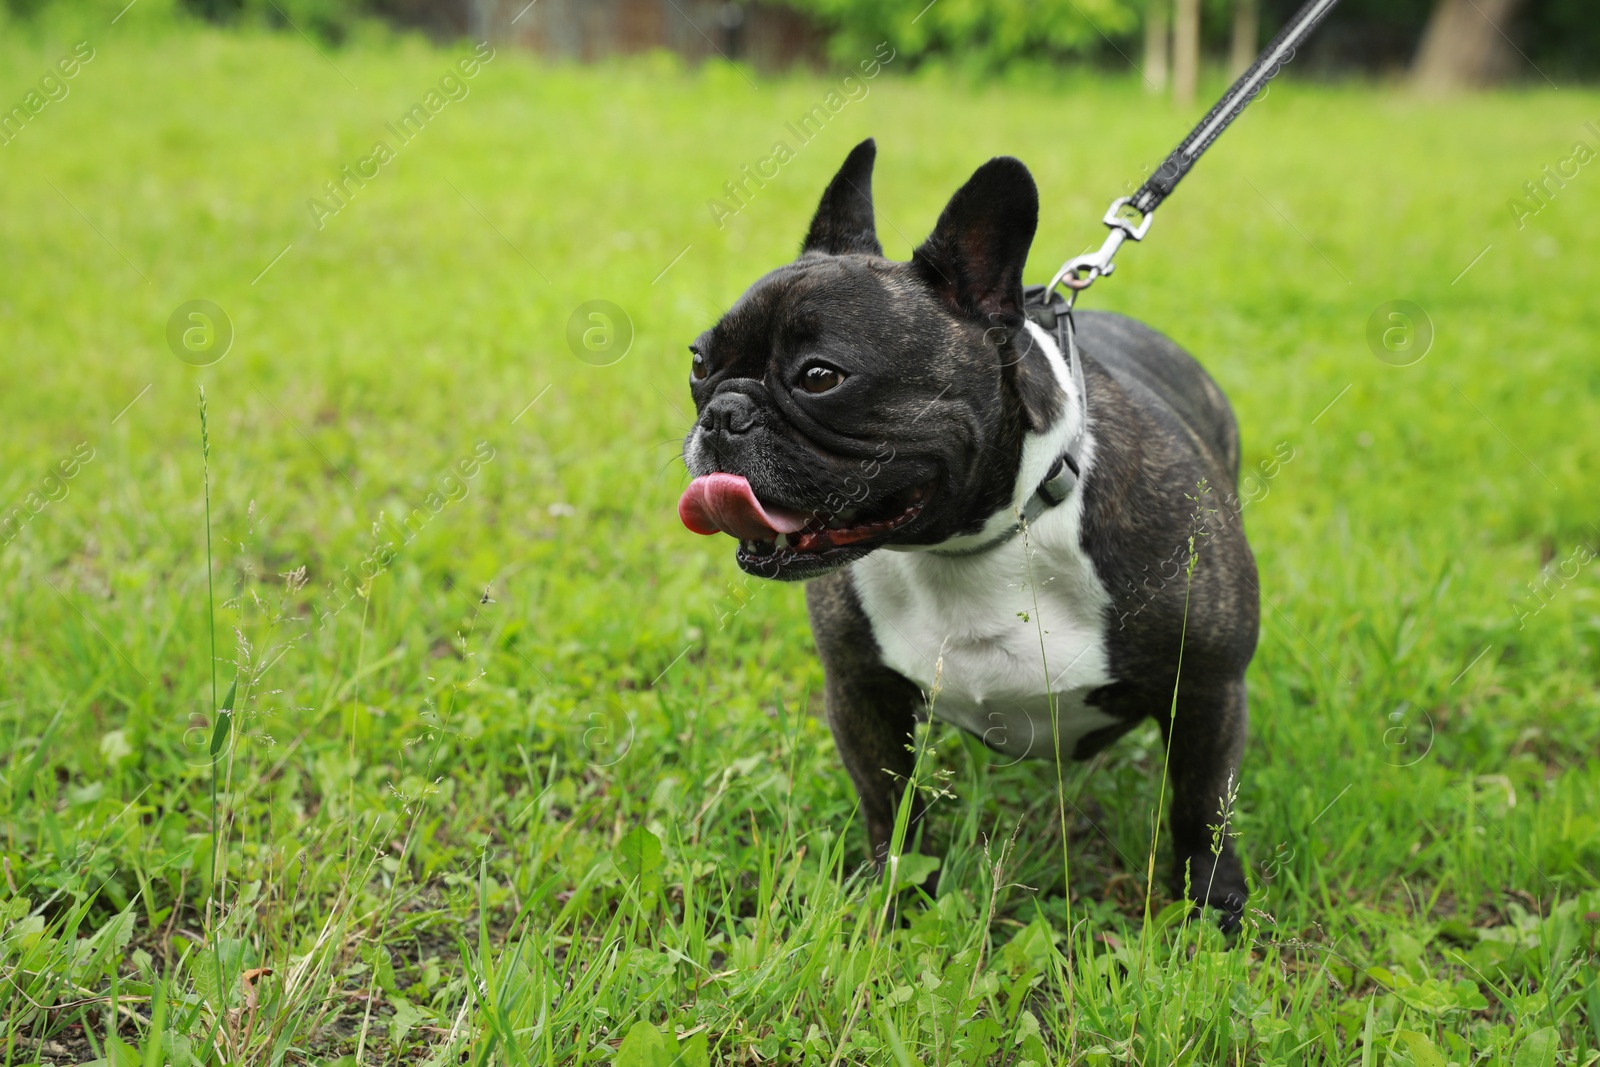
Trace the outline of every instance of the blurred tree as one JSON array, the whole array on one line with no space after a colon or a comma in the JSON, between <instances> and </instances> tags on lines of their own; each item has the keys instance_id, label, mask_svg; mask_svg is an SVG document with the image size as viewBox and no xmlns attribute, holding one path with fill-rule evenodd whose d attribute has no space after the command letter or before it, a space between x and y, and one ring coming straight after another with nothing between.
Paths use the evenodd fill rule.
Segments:
<instances>
[{"instance_id":1,"label":"blurred tree","mask_svg":"<svg viewBox=\"0 0 1600 1067\"><path fill-rule=\"evenodd\" d=\"M1168 14L1170 0L1147 0L1144 33L1144 63L1143 78L1147 93L1158 94L1164 92L1167 87L1170 37Z\"/></svg>"},{"instance_id":2,"label":"blurred tree","mask_svg":"<svg viewBox=\"0 0 1600 1067\"><path fill-rule=\"evenodd\" d=\"M1200 0L1176 0L1173 21L1172 46L1172 71L1174 98L1181 107L1192 106L1196 93L1201 55L1201 13Z\"/></svg>"},{"instance_id":3,"label":"blurred tree","mask_svg":"<svg viewBox=\"0 0 1600 1067\"><path fill-rule=\"evenodd\" d=\"M1230 77L1236 78L1246 70L1259 52L1260 0L1235 0L1235 6L1229 59Z\"/></svg>"},{"instance_id":4,"label":"blurred tree","mask_svg":"<svg viewBox=\"0 0 1600 1067\"><path fill-rule=\"evenodd\" d=\"M1442 94L1490 84L1504 79L1513 68L1514 48L1502 27L1508 27L1525 0L1439 0L1426 26L1413 68L1412 77L1416 86L1424 92Z\"/></svg>"}]
</instances>

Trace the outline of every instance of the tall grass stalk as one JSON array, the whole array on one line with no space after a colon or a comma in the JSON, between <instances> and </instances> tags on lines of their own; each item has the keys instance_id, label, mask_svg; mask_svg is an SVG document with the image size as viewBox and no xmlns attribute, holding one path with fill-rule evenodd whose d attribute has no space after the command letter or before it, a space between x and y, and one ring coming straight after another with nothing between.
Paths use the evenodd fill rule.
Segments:
<instances>
[{"instance_id":1,"label":"tall grass stalk","mask_svg":"<svg viewBox=\"0 0 1600 1067\"><path fill-rule=\"evenodd\" d=\"M203 919L210 944L220 998L210 1030L201 1047L209 1047L220 1038L224 1048L228 1042L226 1021L229 984L225 973L221 943L225 889L218 871L221 849L218 812L218 792L219 756L231 732L231 713L222 709L222 704L233 705L234 689L230 688L227 699L219 703L217 696L214 583L214 570L209 487L209 435L207 399L203 385L198 387L202 453L203 497L206 539L207 603L207 622L212 713L214 720L209 747L210 769L210 880Z\"/></svg>"},{"instance_id":2,"label":"tall grass stalk","mask_svg":"<svg viewBox=\"0 0 1600 1067\"><path fill-rule=\"evenodd\" d=\"M217 690L212 536L209 487L209 441L207 399L203 385L198 388L198 397L202 451L203 493L205 525L207 593L207 629L209 638L211 706L213 716L220 715ZM218 849L217 822L217 745L213 742L210 753L211 761L210 791L211 881L210 894L216 893ZM214 724L213 739L219 734L222 725L220 720Z\"/></svg>"},{"instance_id":3,"label":"tall grass stalk","mask_svg":"<svg viewBox=\"0 0 1600 1067\"><path fill-rule=\"evenodd\" d=\"M1141 976L1147 959L1155 863L1170 771L1170 758L1187 632L1187 620L1192 590L1192 579L1198 557L1197 538L1203 535L1204 497L1210 490L1203 478L1197 485L1197 495L1190 498L1196 505L1187 541L1187 557L1185 571L1185 595L1177 663L1170 705L1158 799L1147 862L1147 879L1143 905L1140 960ZM1181 891L1189 889L1186 884Z\"/></svg>"},{"instance_id":4,"label":"tall grass stalk","mask_svg":"<svg viewBox=\"0 0 1600 1067\"><path fill-rule=\"evenodd\" d=\"M355 739L358 711L360 707L359 695L361 684L368 616L371 600L372 584L370 580L361 587L362 601L362 612L358 634L358 647L354 671L352 675L352 693L347 732L347 754L349 775L347 783L347 807L348 811L346 848L348 856L353 845L355 805L355 770L356 760Z\"/></svg>"},{"instance_id":5,"label":"tall grass stalk","mask_svg":"<svg viewBox=\"0 0 1600 1067\"><path fill-rule=\"evenodd\" d=\"M1069 935L1072 927L1071 914L1070 854L1068 846L1068 829L1065 814L1066 801L1060 741L1059 706L1049 665L1042 618L1038 598L1038 590L1032 567L1033 551L1029 537L1029 525L1025 519L1021 523L1024 558L1030 595L1032 599L1032 616L1038 637L1051 726L1053 755L1057 789L1058 820L1061 838L1063 873L1063 897L1065 908L1065 925ZM1072 973L1070 967L1067 972L1070 983Z\"/></svg>"}]
</instances>

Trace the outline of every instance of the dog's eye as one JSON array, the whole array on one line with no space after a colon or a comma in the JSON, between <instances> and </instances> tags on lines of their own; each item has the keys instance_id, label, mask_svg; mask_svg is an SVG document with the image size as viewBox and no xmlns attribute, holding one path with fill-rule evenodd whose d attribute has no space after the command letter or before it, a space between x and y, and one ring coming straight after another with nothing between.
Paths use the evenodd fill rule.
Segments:
<instances>
[{"instance_id":1,"label":"dog's eye","mask_svg":"<svg viewBox=\"0 0 1600 1067\"><path fill-rule=\"evenodd\" d=\"M802 374L800 384L805 391L814 394L819 394L835 389L846 377L841 371L825 365L815 364L806 369Z\"/></svg>"},{"instance_id":2,"label":"dog's eye","mask_svg":"<svg viewBox=\"0 0 1600 1067\"><path fill-rule=\"evenodd\" d=\"M699 352L692 349L693 357L691 371L692 377L697 380L702 380L708 375L709 371L708 365L703 355Z\"/></svg>"}]
</instances>

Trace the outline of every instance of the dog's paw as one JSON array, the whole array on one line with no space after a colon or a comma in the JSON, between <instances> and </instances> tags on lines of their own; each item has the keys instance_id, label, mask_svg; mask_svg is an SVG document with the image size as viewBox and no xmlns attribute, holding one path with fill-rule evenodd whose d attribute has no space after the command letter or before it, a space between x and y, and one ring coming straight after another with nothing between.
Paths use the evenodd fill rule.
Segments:
<instances>
[{"instance_id":1,"label":"dog's paw","mask_svg":"<svg viewBox=\"0 0 1600 1067\"><path fill-rule=\"evenodd\" d=\"M1209 908L1214 912L1220 931L1231 936L1239 931L1249 894L1237 857L1225 852L1220 861L1208 855L1204 861L1204 884L1197 884L1192 876L1186 879L1182 877L1184 870L1179 867L1179 878L1174 880L1174 896L1186 894L1195 903L1197 916L1200 911ZM1196 861L1190 866L1201 867L1200 862Z\"/></svg>"},{"instance_id":2,"label":"dog's paw","mask_svg":"<svg viewBox=\"0 0 1600 1067\"><path fill-rule=\"evenodd\" d=\"M1194 900L1191 896L1194 906L1190 914L1191 920L1197 922L1203 918L1206 910L1210 909L1221 932L1230 937L1238 933L1241 927L1245 904L1247 899L1244 894L1223 894L1213 893L1207 900Z\"/></svg>"},{"instance_id":3,"label":"dog's paw","mask_svg":"<svg viewBox=\"0 0 1600 1067\"><path fill-rule=\"evenodd\" d=\"M1231 936L1237 933L1241 926L1247 895L1243 890L1235 892L1229 892L1221 894L1213 893L1206 904L1216 912L1218 925L1222 933Z\"/></svg>"}]
</instances>

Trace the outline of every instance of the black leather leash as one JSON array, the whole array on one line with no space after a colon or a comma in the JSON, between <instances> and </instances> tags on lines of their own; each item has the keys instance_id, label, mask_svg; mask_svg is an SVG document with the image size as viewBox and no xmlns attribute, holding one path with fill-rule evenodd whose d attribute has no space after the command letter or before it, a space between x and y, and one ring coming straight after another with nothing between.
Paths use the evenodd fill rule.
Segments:
<instances>
[{"instance_id":1,"label":"black leather leash","mask_svg":"<svg viewBox=\"0 0 1600 1067\"><path fill-rule=\"evenodd\" d=\"M1280 71L1339 0L1308 0L1212 109L1132 196L1115 199L1101 221L1112 230L1099 250L1069 259L1059 270L1047 288L1053 292L1064 284L1070 292L1067 299L1069 310L1075 293L1089 287L1097 278L1113 273L1115 253L1126 240L1141 241L1149 230L1155 210L1168 197L1201 156L1256 97L1263 86Z\"/></svg>"}]
</instances>

